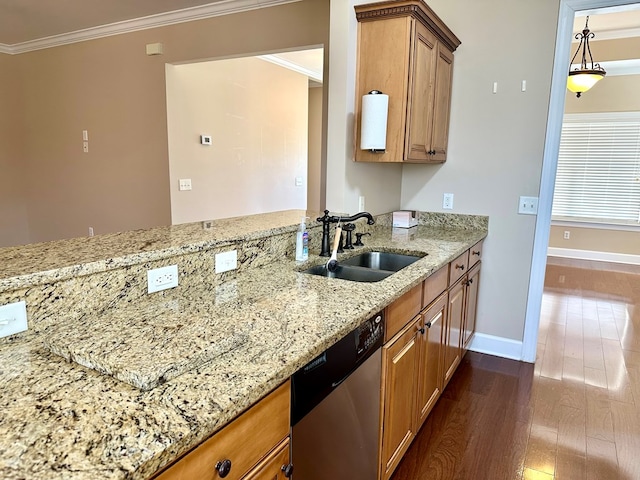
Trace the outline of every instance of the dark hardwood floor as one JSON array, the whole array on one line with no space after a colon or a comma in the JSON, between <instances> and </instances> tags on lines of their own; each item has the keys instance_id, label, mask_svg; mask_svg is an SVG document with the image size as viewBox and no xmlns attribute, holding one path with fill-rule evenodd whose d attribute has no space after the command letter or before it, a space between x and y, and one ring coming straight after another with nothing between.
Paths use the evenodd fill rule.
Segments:
<instances>
[{"instance_id":1,"label":"dark hardwood floor","mask_svg":"<svg viewBox=\"0 0 640 480\"><path fill-rule=\"evenodd\" d=\"M507 480L640 480L640 267L550 258L547 267L536 365L469 352L393 476L392 480L448 479Z\"/></svg>"}]
</instances>

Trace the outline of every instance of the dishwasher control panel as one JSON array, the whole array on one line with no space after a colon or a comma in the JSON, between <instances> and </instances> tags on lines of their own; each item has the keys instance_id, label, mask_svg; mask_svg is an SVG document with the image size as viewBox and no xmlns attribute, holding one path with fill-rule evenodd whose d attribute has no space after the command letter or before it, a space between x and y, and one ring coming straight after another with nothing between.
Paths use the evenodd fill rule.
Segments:
<instances>
[{"instance_id":1,"label":"dishwasher control panel","mask_svg":"<svg viewBox=\"0 0 640 480\"><path fill-rule=\"evenodd\" d=\"M355 330L355 335L357 358L358 360L368 352L373 349L374 350L381 345L384 335L384 316L382 311L369 319Z\"/></svg>"}]
</instances>

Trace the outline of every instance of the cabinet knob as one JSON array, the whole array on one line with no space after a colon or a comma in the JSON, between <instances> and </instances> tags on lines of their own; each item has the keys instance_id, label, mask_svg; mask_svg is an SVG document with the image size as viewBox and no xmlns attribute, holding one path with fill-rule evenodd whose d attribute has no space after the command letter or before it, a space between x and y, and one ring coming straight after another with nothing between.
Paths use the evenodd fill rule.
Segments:
<instances>
[{"instance_id":1,"label":"cabinet knob","mask_svg":"<svg viewBox=\"0 0 640 480\"><path fill-rule=\"evenodd\" d=\"M292 476L293 472L293 464L289 463L291 464L284 465L280 468L283 472L285 477L289 478Z\"/></svg>"},{"instance_id":2,"label":"cabinet knob","mask_svg":"<svg viewBox=\"0 0 640 480\"><path fill-rule=\"evenodd\" d=\"M232 462L228 459L224 459L226 460L221 461L216 464L215 469L219 477L223 478L227 476L230 472L232 466Z\"/></svg>"},{"instance_id":3,"label":"cabinet knob","mask_svg":"<svg viewBox=\"0 0 640 480\"><path fill-rule=\"evenodd\" d=\"M425 322L425 326L430 329L432 326L432 322L430 321L426 323Z\"/></svg>"},{"instance_id":4,"label":"cabinet knob","mask_svg":"<svg viewBox=\"0 0 640 480\"><path fill-rule=\"evenodd\" d=\"M456 263L455 268L458 269L464 270L465 268L466 267L462 264L457 264Z\"/></svg>"},{"instance_id":5,"label":"cabinet knob","mask_svg":"<svg viewBox=\"0 0 640 480\"><path fill-rule=\"evenodd\" d=\"M480 251L473 251L471 252L473 256L474 255L480 256Z\"/></svg>"},{"instance_id":6,"label":"cabinet knob","mask_svg":"<svg viewBox=\"0 0 640 480\"><path fill-rule=\"evenodd\" d=\"M425 332L425 328L421 326L418 326L416 327L419 333L420 332L422 334L426 333Z\"/></svg>"}]
</instances>

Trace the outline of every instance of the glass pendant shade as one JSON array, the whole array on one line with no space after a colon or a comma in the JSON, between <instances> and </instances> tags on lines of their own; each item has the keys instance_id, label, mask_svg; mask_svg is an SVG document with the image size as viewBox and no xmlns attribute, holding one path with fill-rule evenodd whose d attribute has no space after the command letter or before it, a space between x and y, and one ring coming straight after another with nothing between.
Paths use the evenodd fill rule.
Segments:
<instances>
[{"instance_id":1,"label":"glass pendant shade","mask_svg":"<svg viewBox=\"0 0 640 480\"><path fill-rule=\"evenodd\" d=\"M582 93L590 89L605 76L605 72L598 70L576 70L574 71L570 71L567 81L567 87L571 92L576 93L579 98Z\"/></svg>"}]
</instances>

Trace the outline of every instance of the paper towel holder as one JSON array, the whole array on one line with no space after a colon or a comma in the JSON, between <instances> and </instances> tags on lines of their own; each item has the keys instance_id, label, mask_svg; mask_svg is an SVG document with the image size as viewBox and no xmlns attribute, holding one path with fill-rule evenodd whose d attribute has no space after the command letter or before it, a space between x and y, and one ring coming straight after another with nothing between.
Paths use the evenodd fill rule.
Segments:
<instances>
[{"instance_id":1,"label":"paper towel holder","mask_svg":"<svg viewBox=\"0 0 640 480\"><path fill-rule=\"evenodd\" d=\"M361 132L360 150L366 150L372 153L381 154L386 152L386 137L389 96L378 90L372 90L362 97Z\"/></svg>"}]
</instances>

